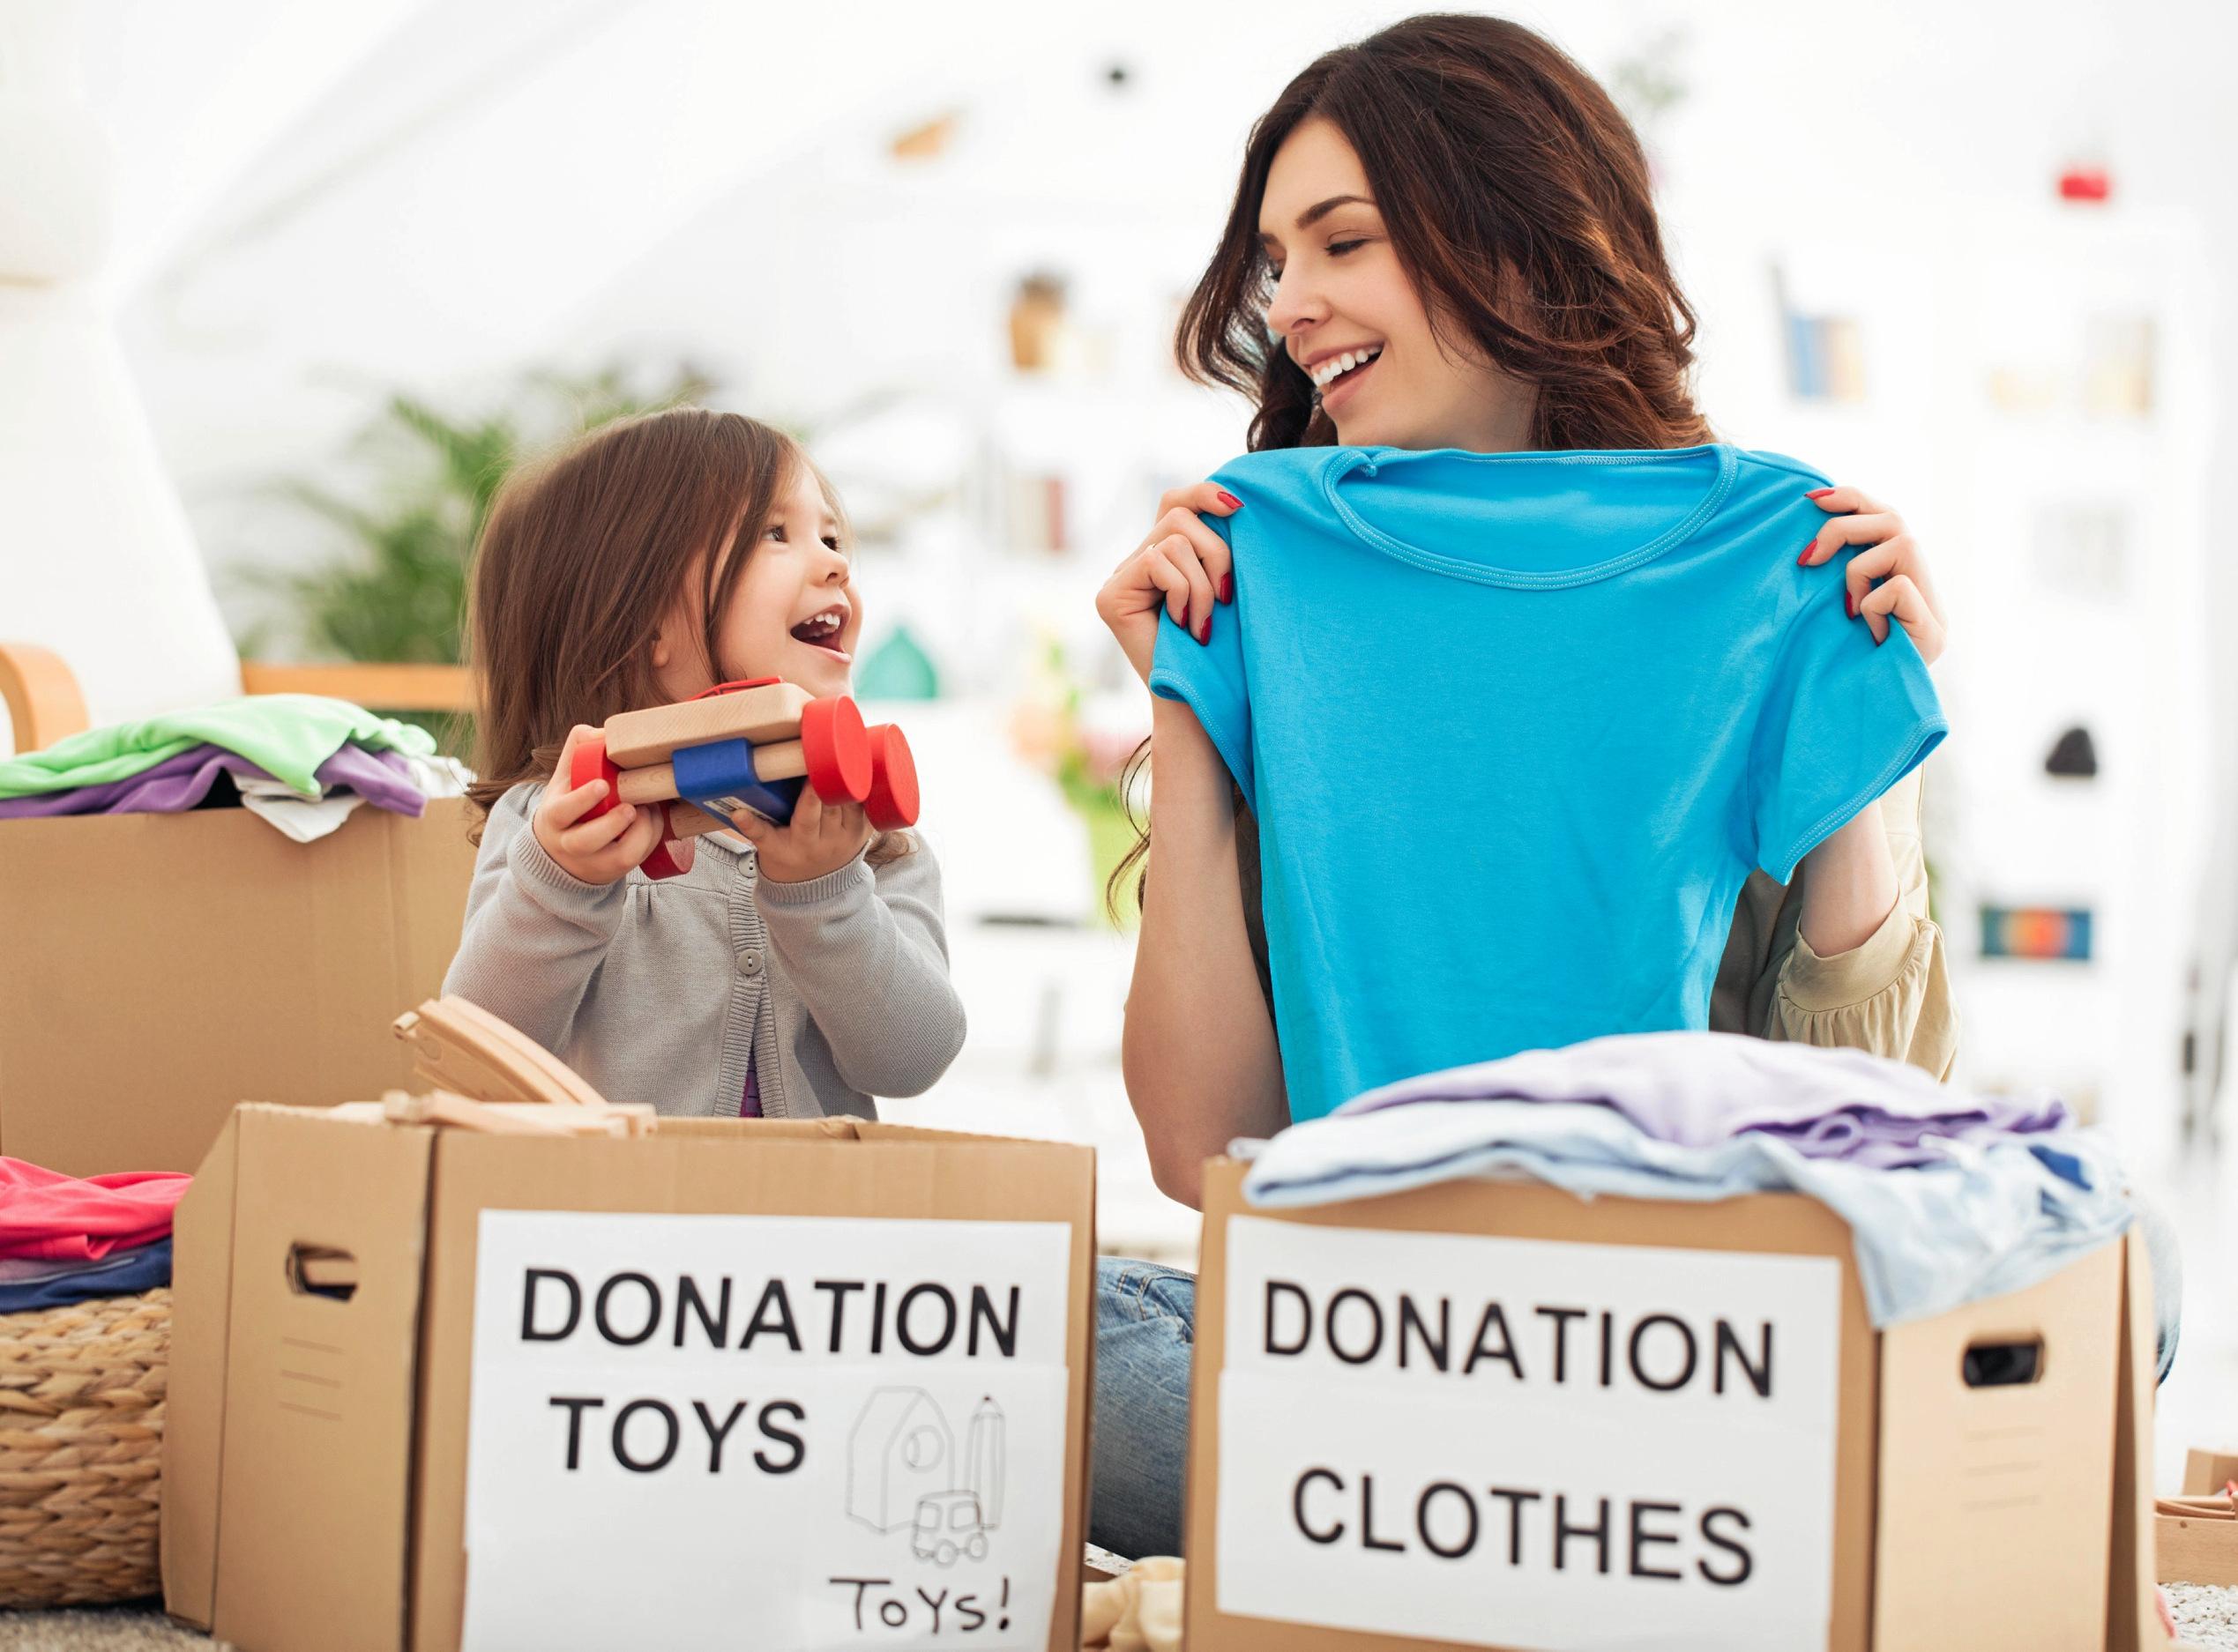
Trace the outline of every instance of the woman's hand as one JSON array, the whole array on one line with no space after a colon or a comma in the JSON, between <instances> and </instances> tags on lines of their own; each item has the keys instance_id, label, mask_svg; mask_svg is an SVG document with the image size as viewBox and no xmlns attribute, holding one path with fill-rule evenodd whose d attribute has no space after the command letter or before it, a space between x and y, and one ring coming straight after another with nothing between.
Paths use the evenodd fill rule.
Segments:
<instances>
[{"instance_id":1,"label":"woman's hand","mask_svg":"<svg viewBox=\"0 0 2238 1652\"><path fill-rule=\"evenodd\" d=\"M571 730L551 780L546 785L532 817L532 830L543 851L564 871L581 882L605 886L621 878L645 860L660 841L664 824L662 808L641 808L625 802L591 820L583 818L608 793L608 784L601 778L568 789L573 755L578 742L598 732L583 725ZM691 845L686 840L671 845L671 855L681 869L690 869Z\"/></svg>"},{"instance_id":2,"label":"woman's hand","mask_svg":"<svg viewBox=\"0 0 2238 1652\"><path fill-rule=\"evenodd\" d=\"M1204 514L1227 517L1242 507L1242 501L1209 482L1167 492L1160 501L1160 514L1146 539L1124 559L1097 595L1097 610L1145 683L1151 673L1160 609L1163 608L1201 644L1208 640L1215 605L1233 601L1232 557L1229 546L1201 520Z\"/></svg>"},{"instance_id":3,"label":"woman's hand","mask_svg":"<svg viewBox=\"0 0 2238 1652\"><path fill-rule=\"evenodd\" d=\"M1945 650L1947 622L1917 542L1897 513L1851 487L1818 489L1807 495L1833 519L1823 525L1801 560L1803 566L1820 566L1845 547L1863 547L1845 569L1850 614L1866 622L1876 644L1886 640L1891 618L1905 627L1923 662L1931 666Z\"/></svg>"},{"instance_id":4,"label":"woman's hand","mask_svg":"<svg viewBox=\"0 0 2238 1652\"><path fill-rule=\"evenodd\" d=\"M803 786L788 824L780 827L750 810L741 808L732 814L733 825L757 847L760 876L774 883L809 882L847 866L865 850L873 835L864 806L856 803L826 807L811 786Z\"/></svg>"}]
</instances>

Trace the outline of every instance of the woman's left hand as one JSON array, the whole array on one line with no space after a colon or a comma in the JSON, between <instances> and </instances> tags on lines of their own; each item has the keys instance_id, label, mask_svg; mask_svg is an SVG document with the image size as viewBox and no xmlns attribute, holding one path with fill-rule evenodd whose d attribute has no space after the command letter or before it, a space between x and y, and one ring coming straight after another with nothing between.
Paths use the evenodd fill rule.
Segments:
<instances>
[{"instance_id":1,"label":"woman's left hand","mask_svg":"<svg viewBox=\"0 0 2238 1652\"><path fill-rule=\"evenodd\" d=\"M844 867L865 850L873 835L864 806L855 804L825 805L811 786L803 786L788 824L780 827L746 808L733 812L734 824L757 848L759 875L775 883L809 882Z\"/></svg>"},{"instance_id":2,"label":"woman's left hand","mask_svg":"<svg viewBox=\"0 0 2238 1652\"><path fill-rule=\"evenodd\" d=\"M1895 511L1851 487L1817 490L1809 496L1830 517L1802 559L1803 566L1820 566L1846 547L1861 547L1845 569L1850 614L1866 622L1876 644L1886 641L1891 619L1906 629L1923 663L1933 665L1948 642L1946 621L1918 543Z\"/></svg>"}]
</instances>

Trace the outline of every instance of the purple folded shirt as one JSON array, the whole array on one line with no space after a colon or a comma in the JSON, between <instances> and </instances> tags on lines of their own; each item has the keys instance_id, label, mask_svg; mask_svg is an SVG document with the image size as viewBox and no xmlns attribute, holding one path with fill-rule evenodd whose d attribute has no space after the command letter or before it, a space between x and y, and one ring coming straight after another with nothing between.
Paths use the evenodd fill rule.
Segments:
<instances>
[{"instance_id":1,"label":"purple folded shirt","mask_svg":"<svg viewBox=\"0 0 2238 1652\"><path fill-rule=\"evenodd\" d=\"M221 774L270 780L270 773L240 754L205 743L177 754L127 779L0 800L0 820L91 814L183 813L202 805ZM343 745L316 770L316 778L327 791L348 790L381 808L416 817L424 812L426 797L414 780L408 761L394 752L373 752L351 743Z\"/></svg>"},{"instance_id":2,"label":"purple folded shirt","mask_svg":"<svg viewBox=\"0 0 2238 1652\"><path fill-rule=\"evenodd\" d=\"M1652 1137L1682 1146L1706 1147L1747 1131L1779 1135L1803 1155L1884 1169L1921 1165L1946 1157L1930 1144L2059 1131L2073 1123L2066 1105L2055 1098L1981 1095L1945 1086L1918 1068L1853 1050L1819 1048L1715 1032L1673 1032L1617 1035L1427 1075L1362 1093L1337 1110L1351 1115L1399 1105L1446 1100L1501 1099L1596 1104L1619 1112Z\"/></svg>"}]
</instances>

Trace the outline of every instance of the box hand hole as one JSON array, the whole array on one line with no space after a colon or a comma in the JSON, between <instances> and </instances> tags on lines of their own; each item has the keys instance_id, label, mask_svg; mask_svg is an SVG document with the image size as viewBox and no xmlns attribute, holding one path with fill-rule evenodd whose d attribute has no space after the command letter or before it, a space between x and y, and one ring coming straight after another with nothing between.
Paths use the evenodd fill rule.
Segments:
<instances>
[{"instance_id":1,"label":"box hand hole","mask_svg":"<svg viewBox=\"0 0 2238 1652\"><path fill-rule=\"evenodd\" d=\"M298 1243L290 1246L287 1261L287 1276L291 1290L296 1294L322 1297L339 1301L349 1301L358 1286L358 1265L354 1254L334 1247Z\"/></svg>"},{"instance_id":2,"label":"box hand hole","mask_svg":"<svg viewBox=\"0 0 2238 1652\"><path fill-rule=\"evenodd\" d=\"M2040 1336L2021 1340L1981 1341L1966 1347L1962 1358L1962 1377L1969 1388L2030 1385L2040 1380L2043 1367L2043 1343Z\"/></svg>"}]
</instances>

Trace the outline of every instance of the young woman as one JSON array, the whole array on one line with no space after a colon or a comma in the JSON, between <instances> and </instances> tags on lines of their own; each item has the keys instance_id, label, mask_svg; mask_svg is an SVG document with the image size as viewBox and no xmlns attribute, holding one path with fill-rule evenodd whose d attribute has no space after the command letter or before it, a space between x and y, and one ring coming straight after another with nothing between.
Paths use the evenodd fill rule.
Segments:
<instances>
[{"instance_id":1,"label":"young woman","mask_svg":"<svg viewBox=\"0 0 2238 1652\"><path fill-rule=\"evenodd\" d=\"M1688 388L1693 316L1667 264L1637 139L1602 89L1553 46L1516 24L1480 17L1421 16L1324 56L1298 75L1252 131L1230 220L1183 316L1178 348L1195 375L1253 397L1252 450L1332 444L1501 453L1524 450L1687 448L1714 440ZM1140 937L1123 1037L1124 1073L1160 1185L1177 1199L1197 1202L1199 1165L1236 1136L1273 1135L1292 1119L1270 1004L1255 828L1221 756L1187 703L1153 699L1153 793ZM1814 847L1786 889L1755 873L1742 893L1711 1004L1715 1029L1869 1050L1947 1074L1957 1038L1939 934L1928 917L1915 776ZM1170 1269L1108 1261L1100 1280L1093 1538L1123 1553L1177 1552L1194 1279ZM1204 522L1252 507L1210 483L1167 495L1153 527L1099 593L1098 610L1146 681L1162 612L1202 643L1232 617L1229 546ZM1862 547L1846 569L1851 615L1879 642L1901 626L1925 662L1942 653L1945 625L1917 544L1896 513L1855 487L1816 492L1824 524L1796 559L1811 566ZM1472 875L1458 823L1452 876ZM1643 634L1638 648L1683 646L1682 639Z\"/></svg>"}]
</instances>

